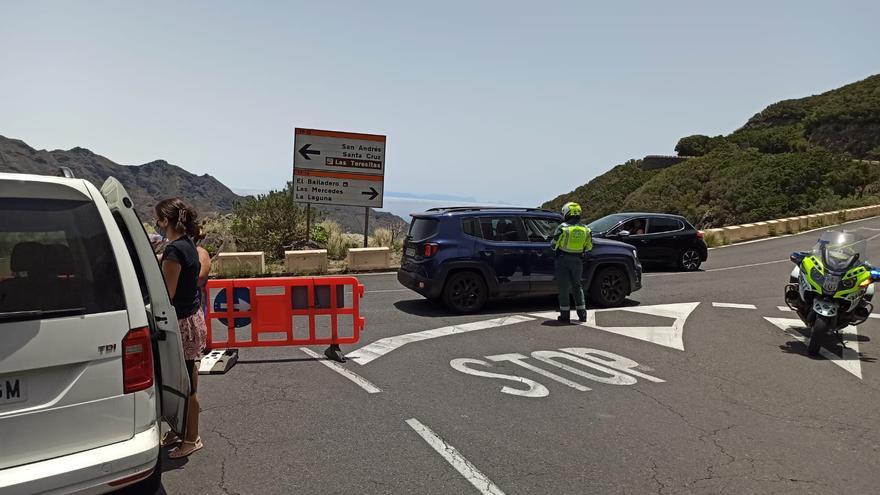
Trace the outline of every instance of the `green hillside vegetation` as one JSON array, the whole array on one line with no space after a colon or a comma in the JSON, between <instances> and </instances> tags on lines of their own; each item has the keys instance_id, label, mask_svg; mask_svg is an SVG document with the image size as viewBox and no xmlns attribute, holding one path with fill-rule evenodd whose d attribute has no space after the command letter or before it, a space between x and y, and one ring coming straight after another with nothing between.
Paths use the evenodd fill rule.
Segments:
<instances>
[{"instance_id":1,"label":"green hillside vegetation","mask_svg":"<svg viewBox=\"0 0 880 495\"><path fill-rule=\"evenodd\" d=\"M584 213L593 219L612 213L620 211L629 195L644 184L660 171L655 170L649 171L641 169L639 160L631 160L626 163L615 167L608 172L597 177L588 183L568 193L546 203L541 207L559 211L566 202L573 201L582 204L585 209Z\"/></svg>"},{"instance_id":2,"label":"green hillside vegetation","mask_svg":"<svg viewBox=\"0 0 880 495\"><path fill-rule=\"evenodd\" d=\"M880 160L880 74L820 95L774 103L753 117L741 128L727 136L686 136L674 148L680 156L696 157L659 171L643 171L636 160L616 167L586 184L543 205L547 208L557 209L568 200L582 202L588 221L616 211L640 211L676 213L686 216L700 228L707 228L880 203L880 164L870 160Z\"/></svg>"}]
</instances>

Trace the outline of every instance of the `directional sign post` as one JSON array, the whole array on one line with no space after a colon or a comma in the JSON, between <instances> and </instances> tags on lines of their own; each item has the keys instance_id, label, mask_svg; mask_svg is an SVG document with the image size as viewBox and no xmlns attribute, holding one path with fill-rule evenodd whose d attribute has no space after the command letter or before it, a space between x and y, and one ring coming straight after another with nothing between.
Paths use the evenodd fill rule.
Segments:
<instances>
[{"instance_id":1,"label":"directional sign post","mask_svg":"<svg viewBox=\"0 0 880 495\"><path fill-rule=\"evenodd\" d=\"M377 208L383 207L386 137L378 135L296 128L295 132L294 153L294 198L300 203L358 206Z\"/></svg>"},{"instance_id":2,"label":"directional sign post","mask_svg":"<svg viewBox=\"0 0 880 495\"><path fill-rule=\"evenodd\" d=\"M307 209L313 204L356 206L365 206L364 244L366 248L369 231L369 208L381 208L383 204L386 136L378 135L297 128L295 132L294 153L294 201L308 204Z\"/></svg>"}]
</instances>

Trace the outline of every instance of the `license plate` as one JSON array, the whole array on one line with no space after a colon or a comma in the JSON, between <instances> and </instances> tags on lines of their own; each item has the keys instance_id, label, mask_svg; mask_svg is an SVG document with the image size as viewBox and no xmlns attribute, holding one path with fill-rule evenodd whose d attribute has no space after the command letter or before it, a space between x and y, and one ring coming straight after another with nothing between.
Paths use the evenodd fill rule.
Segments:
<instances>
[{"instance_id":1,"label":"license plate","mask_svg":"<svg viewBox=\"0 0 880 495\"><path fill-rule=\"evenodd\" d=\"M409 247L405 249L405 256L412 257L414 257L416 254L416 249L412 247Z\"/></svg>"},{"instance_id":2,"label":"license plate","mask_svg":"<svg viewBox=\"0 0 880 495\"><path fill-rule=\"evenodd\" d=\"M26 384L24 378L12 377L7 378L0 378L0 406L13 403L25 401L27 399L26 392Z\"/></svg>"}]
</instances>

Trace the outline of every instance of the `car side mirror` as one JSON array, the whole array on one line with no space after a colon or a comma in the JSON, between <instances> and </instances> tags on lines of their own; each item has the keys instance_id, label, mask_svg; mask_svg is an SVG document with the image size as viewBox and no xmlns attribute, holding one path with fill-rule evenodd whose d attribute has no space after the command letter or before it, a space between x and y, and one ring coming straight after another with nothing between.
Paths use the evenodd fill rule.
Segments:
<instances>
[{"instance_id":1,"label":"car side mirror","mask_svg":"<svg viewBox=\"0 0 880 495\"><path fill-rule=\"evenodd\" d=\"M631 234L629 231L625 230L621 230L615 235L620 238L625 238L630 236Z\"/></svg>"}]
</instances>

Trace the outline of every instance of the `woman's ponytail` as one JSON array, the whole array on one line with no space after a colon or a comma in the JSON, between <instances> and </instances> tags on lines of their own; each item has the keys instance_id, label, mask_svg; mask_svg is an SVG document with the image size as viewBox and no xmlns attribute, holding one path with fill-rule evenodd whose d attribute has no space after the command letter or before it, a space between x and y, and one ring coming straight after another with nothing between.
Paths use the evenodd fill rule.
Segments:
<instances>
[{"instance_id":1,"label":"woman's ponytail","mask_svg":"<svg viewBox=\"0 0 880 495\"><path fill-rule=\"evenodd\" d=\"M178 198L171 198L162 201L156 205L155 210L157 217L167 219L176 230L185 232L190 238L194 240L200 237L200 228L197 221L198 217L197 211L189 206L182 200Z\"/></svg>"}]
</instances>

